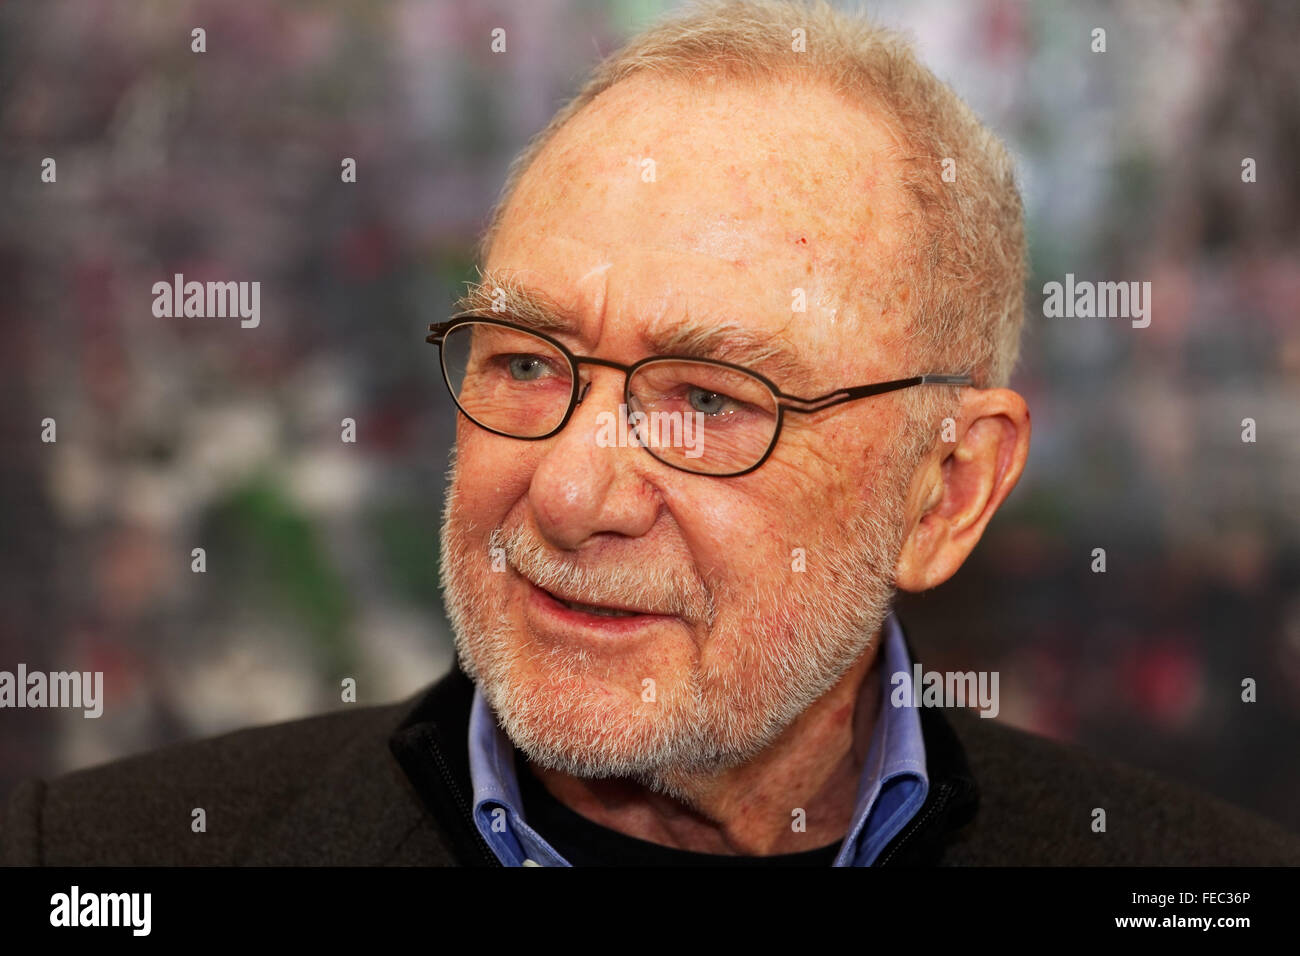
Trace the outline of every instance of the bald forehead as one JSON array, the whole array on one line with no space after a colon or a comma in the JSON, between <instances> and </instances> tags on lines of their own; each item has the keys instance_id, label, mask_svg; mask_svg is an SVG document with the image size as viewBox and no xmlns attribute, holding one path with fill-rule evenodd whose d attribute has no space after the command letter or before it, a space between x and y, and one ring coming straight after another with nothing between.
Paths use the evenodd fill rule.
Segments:
<instances>
[{"instance_id":1,"label":"bald forehead","mask_svg":"<svg viewBox=\"0 0 1300 956\"><path fill-rule=\"evenodd\" d=\"M871 112L821 85L785 80L750 85L708 76L691 82L642 74L623 80L600 95L560 130L525 174L503 218L503 225L516 213L543 219L550 215L591 215L594 228L607 210L634 217L651 230L645 239L678 243L682 248L742 260L761 251L745 239L766 240L777 248L798 247L810 264L858 270L893 254L898 241L902 198L890 173L901 148L890 126Z\"/></svg>"},{"instance_id":2,"label":"bald forehead","mask_svg":"<svg viewBox=\"0 0 1300 956\"><path fill-rule=\"evenodd\" d=\"M601 334L642 334L654 324L692 316L733 318L764 334L779 336L818 369L824 387L914 374L908 327L911 274L902 261L906 221L894 168L899 148L888 126L823 87L782 82L748 86L721 80L712 84L634 75L607 90L557 132L523 176L502 214L485 266L512 272L590 321L593 345Z\"/></svg>"}]
</instances>

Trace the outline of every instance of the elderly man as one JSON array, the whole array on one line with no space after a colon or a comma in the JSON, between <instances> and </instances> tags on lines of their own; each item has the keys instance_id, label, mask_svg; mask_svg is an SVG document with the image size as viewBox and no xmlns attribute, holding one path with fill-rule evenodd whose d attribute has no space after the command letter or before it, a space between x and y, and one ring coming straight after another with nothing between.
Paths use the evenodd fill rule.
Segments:
<instances>
[{"instance_id":1,"label":"elderly man","mask_svg":"<svg viewBox=\"0 0 1300 956\"><path fill-rule=\"evenodd\" d=\"M890 607L894 592L933 589L960 568L1025 467L1031 420L1023 398L1005 386L1017 356L1026 258L1021 206L1007 152L893 34L822 8L773 3L717 3L661 24L606 61L517 161L482 247L481 280L430 337L460 414L442 544L444 586L461 665L415 701L230 735L18 790L7 814L2 851L10 862L197 862L518 865L686 864L813 865L1300 862L1295 838L1238 810L960 710L916 707L912 651ZM209 832L197 840L188 827L191 806L208 806Z\"/></svg>"}]
</instances>

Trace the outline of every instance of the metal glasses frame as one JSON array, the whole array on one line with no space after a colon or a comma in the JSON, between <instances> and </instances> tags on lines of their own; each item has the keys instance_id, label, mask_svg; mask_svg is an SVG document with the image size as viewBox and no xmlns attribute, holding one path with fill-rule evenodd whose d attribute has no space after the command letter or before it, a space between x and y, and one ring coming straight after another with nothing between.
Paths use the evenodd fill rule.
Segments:
<instances>
[{"instance_id":1,"label":"metal glasses frame","mask_svg":"<svg viewBox=\"0 0 1300 956\"><path fill-rule=\"evenodd\" d=\"M474 424L492 433L524 441L538 441L547 439L562 431L590 388L591 380L587 381L579 395L580 364L592 364L624 372L624 405L631 409L630 379L637 370L657 362L683 362L720 367L745 374L757 380L772 393L777 410L777 420L772 439L762 456L755 464L741 471L722 474L697 471L662 459L647 445L641 445L658 461L681 472L708 477L736 477L753 472L769 459L781 435L786 411L808 415L845 403L918 385L970 386L974 383L970 375L929 374L835 390L814 398L804 398L784 393L770 380L758 372L740 365L719 360L679 355L648 356L630 365L588 356L578 356L556 339L521 324L476 313L460 313L443 322L430 324L426 342L438 345L444 380L459 410ZM534 336L553 346L568 360L571 370L572 387L567 411L557 426L546 434L533 437L518 436L491 428L478 421L461 406L446 366L446 354L442 347L448 333L461 326L475 322L495 325Z\"/></svg>"}]
</instances>

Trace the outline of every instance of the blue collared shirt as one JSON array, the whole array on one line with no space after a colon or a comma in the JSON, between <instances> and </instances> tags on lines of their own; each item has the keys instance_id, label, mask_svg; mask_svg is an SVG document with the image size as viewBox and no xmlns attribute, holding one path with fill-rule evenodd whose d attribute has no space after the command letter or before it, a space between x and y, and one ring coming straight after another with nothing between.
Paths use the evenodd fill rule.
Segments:
<instances>
[{"instance_id":1,"label":"blue collared shirt","mask_svg":"<svg viewBox=\"0 0 1300 956\"><path fill-rule=\"evenodd\" d=\"M870 866L885 847L920 810L929 789L921 724L917 708L890 706L891 674L912 672L900 625L891 611L882 626L881 699L868 754L861 774L855 812L833 866ZM504 865L571 866L525 819L514 759L514 747L499 725L481 693L476 688L469 723L469 755L475 822L485 841Z\"/></svg>"}]
</instances>

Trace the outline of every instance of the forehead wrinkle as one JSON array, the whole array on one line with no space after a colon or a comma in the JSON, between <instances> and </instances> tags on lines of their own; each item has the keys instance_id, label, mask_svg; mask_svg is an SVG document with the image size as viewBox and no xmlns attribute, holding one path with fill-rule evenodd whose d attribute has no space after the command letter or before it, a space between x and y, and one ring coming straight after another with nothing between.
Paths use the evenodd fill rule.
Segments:
<instances>
[{"instance_id":1,"label":"forehead wrinkle","mask_svg":"<svg viewBox=\"0 0 1300 956\"><path fill-rule=\"evenodd\" d=\"M814 380L813 370L801 359L797 349L776 334L733 323L706 323L685 317L651 329L637 329L638 336L652 355L683 355L701 359L716 359L754 369L770 377L784 393L793 388L808 388ZM479 282L469 282L467 291L456 302L454 311L476 313L480 315L503 315L541 332L578 334L581 328L580 316L557 303L548 294L523 284L514 272L488 270Z\"/></svg>"},{"instance_id":2,"label":"forehead wrinkle","mask_svg":"<svg viewBox=\"0 0 1300 956\"><path fill-rule=\"evenodd\" d=\"M800 356L799 350L773 332L758 330L734 322L701 320L688 316L678 320L670 320L651 329L637 329L636 333L651 355L677 355L728 362L758 371L772 379L781 391L815 390L816 370ZM536 331L580 335L582 318L575 312L560 305L546 293L523 284L517 273L507 270L485 270L480 282L469 282L467 292L457 300L456 312L506 316Z\"/></svg>"}]
</instances>

